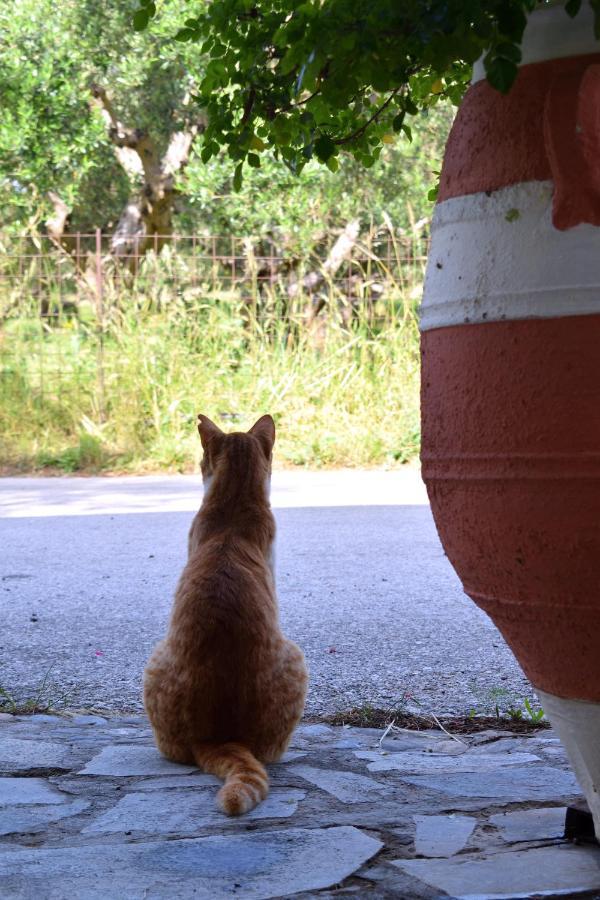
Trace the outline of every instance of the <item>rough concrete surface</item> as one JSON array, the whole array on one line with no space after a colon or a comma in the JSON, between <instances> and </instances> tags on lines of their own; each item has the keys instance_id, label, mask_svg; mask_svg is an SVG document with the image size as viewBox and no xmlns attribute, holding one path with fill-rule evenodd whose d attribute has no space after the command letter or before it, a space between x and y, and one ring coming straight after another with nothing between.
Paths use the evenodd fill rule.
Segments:
<instances>
[{"instance_id":1,"label":"rough concrete surface","mask_svg":"<svg viewBox=\"0 0 600 900\"><path fill-rule=\"evenodd\" d=\"M307 712L320 714L367 703L385 708L399 703L408 692L421 707L437 714L490 711L512 698L517 704L534 693L495 627L464 594L440 545L417 469L392 471L274 472L272 498L278 525L276 568L283 629L305 650L311 675ZM164 632L176 583L185 559L187 529L202 496L199 476L96 478L0 478L0 685L21 699L36 697L45 680L42 698L56 703L116 711L140 709L141 672L152 647Z\"/></svg>"}]
</instances>

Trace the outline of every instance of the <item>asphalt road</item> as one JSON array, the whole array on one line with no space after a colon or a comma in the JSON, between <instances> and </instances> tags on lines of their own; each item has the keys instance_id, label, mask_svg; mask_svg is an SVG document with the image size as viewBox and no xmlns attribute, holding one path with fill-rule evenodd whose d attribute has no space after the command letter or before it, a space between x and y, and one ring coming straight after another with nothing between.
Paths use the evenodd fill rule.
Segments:
<instances>
[{"instance_id":1,"label":"asphalt road","mask_svg":"<svg viewBox=\"0 0 600 900\"><path fill-rule=\"evenodd\" d=\"M272 500L278 524L276 567L282 624L286 633L304 648L311 674L307 712L315 714L366 704L389 707L409 693L420 708L440 714L490 710L534 694L496 628L465 595L441 547L417 470L403 469L398 471L274 472ZM141 673L153 644L163 635L177 578L184 563L188 526L201 497L201 482L198 476L91 478L0 478L0 686L20 699L36 696L45 680L44 697L70 706L122 711L140 709Z\"/></svg>"}]
</instances>

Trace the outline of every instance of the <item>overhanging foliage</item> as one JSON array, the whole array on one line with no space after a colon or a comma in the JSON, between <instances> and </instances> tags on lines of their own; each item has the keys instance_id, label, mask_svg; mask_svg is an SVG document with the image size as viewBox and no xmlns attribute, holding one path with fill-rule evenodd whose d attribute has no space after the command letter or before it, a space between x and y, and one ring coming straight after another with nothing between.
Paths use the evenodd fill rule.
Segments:
<instances>
[{"instance_id":1,"label":"overhanging foliage","mask_svg":"<svg viewBox=\"0 0 600 900\"><path fill-rule=\"evenodd\" d=\"M202 153L205 162L225 147L230 158L236 162L236 183L240 185L243 165L261 166L261 152L272 151L296 173L313 157L336 171L338 153L344 148L366 167L373 165L385 143L393 141L395 133L403 132L411 140L410 117L446 98L457 104L467 87L473 62L483 55L488 80L497 90L508 92L516 76L521 55L520 45L529 12L544 4L536 0L323 0L224 0L199 3L174 36L177 41L197 43L201 53L210 57L197 99L210 116ZM144 30L157 12L154 0L142 0L133 20L135 30ZM567 0L564 11L572 17L578 13L582 0ZM596 30L600 13L600 0L589 0L596 13Z\"/></svg>"}]
</instances>

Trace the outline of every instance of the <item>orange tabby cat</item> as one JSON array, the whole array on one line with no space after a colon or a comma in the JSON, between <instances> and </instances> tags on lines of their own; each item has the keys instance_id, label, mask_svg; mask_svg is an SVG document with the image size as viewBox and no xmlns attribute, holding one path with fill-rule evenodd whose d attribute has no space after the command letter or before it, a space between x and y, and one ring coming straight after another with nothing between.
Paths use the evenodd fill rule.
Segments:
<instances>
[{"instance_id":1,"label":"orange tabby cat","mask_svg":"<svg viewBox=\"0 0 600 900\"><path fill-rule=\"evenodd\" d=\"M269 502L271 458L275 434L273 419L266 414L246 433L225 434L208 418L200 414L198 427L204 452L202 467L205 495L200 509L193 521L188 540L188 560L177 587L167 637L155 647L144 672L144 702L160 751L171 760L188 764L192 761L205 771L226 780L216 799L226 815L237 815L249 811L268 795L268 777L263 764L279 759L302 715L308 676L301 650L280 631L272 565L275 525Z\"/></svg>"}]
</instances>

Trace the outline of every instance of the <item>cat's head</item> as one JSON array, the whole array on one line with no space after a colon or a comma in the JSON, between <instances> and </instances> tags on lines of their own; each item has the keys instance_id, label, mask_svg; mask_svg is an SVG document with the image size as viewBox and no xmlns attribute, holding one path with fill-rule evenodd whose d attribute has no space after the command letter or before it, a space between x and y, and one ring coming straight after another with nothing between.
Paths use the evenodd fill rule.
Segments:
<instances>
[{"instance_id":1,"label":"cat's head","mask_svg":"<svg viewBox=\"0 0 600 900\"><path fill-rule=\"evenodd\" d=\"M228 434L224 432L206 416L201 413L198 417L198 429L203 449L201 468L204 484L208 486L221 463L224 467L235 458L239 461L240 456L257 470L256 474L269 478L271 470L272 452L275 439L275 426L271 415L263 415L248 432L236 432Z\"/></svg>"}]
</instances>

